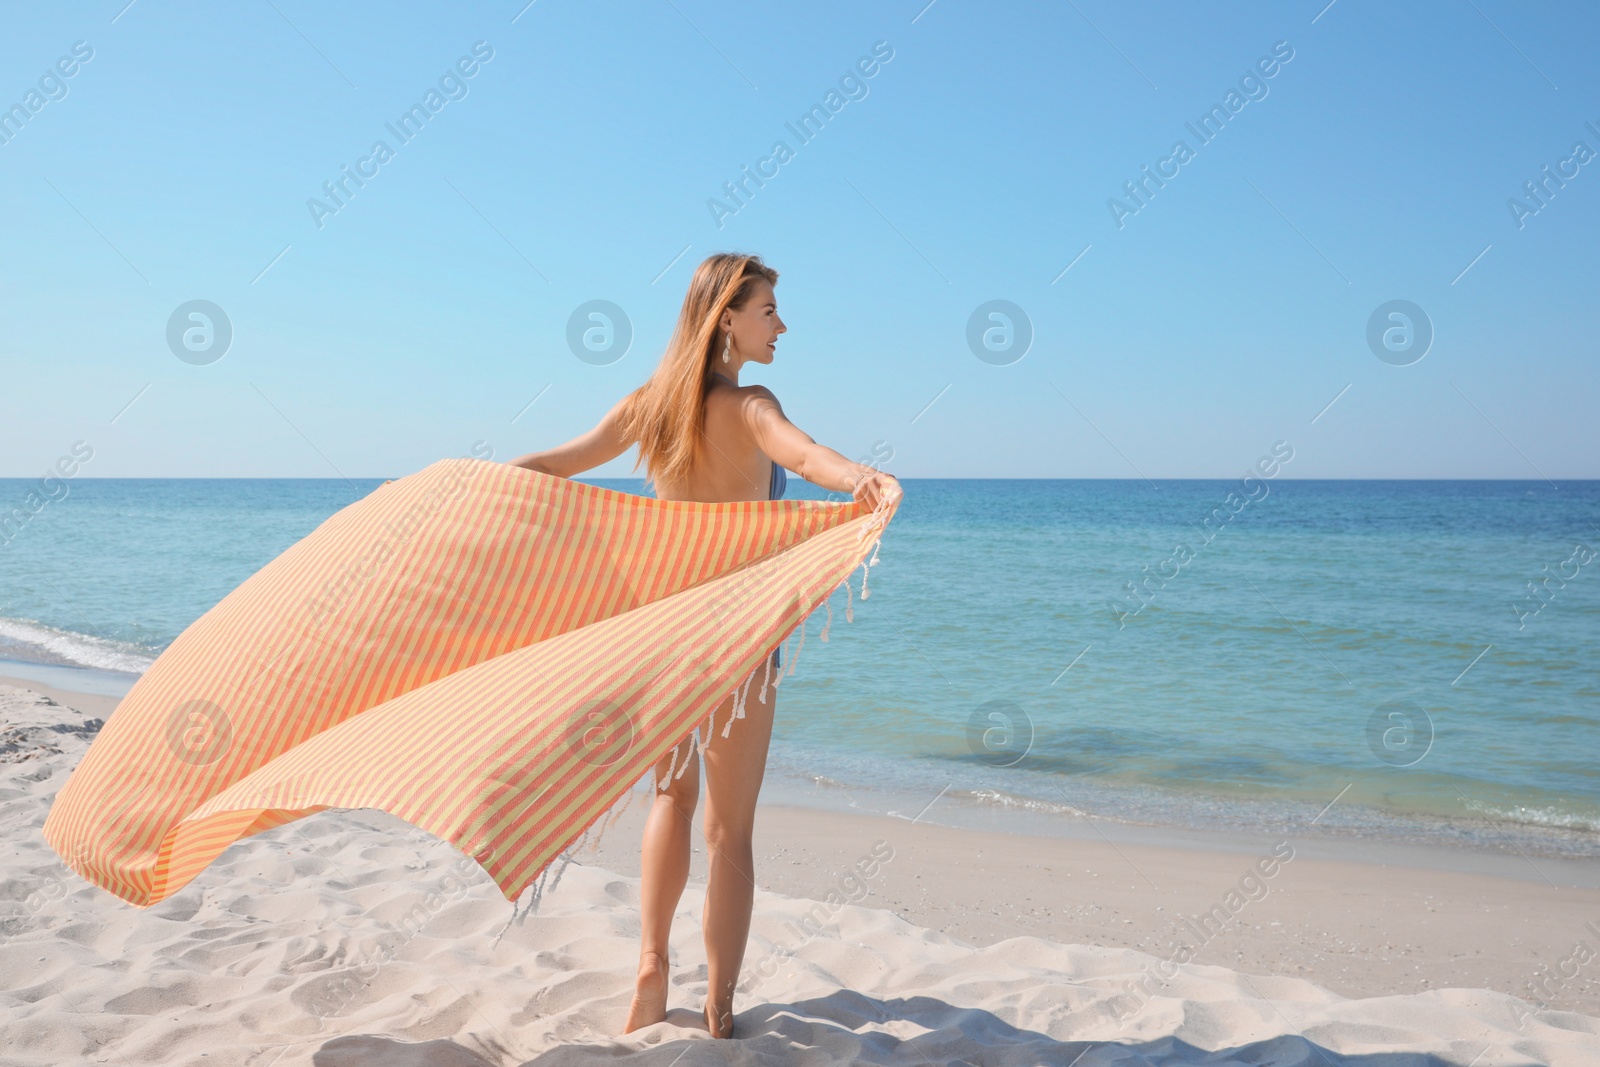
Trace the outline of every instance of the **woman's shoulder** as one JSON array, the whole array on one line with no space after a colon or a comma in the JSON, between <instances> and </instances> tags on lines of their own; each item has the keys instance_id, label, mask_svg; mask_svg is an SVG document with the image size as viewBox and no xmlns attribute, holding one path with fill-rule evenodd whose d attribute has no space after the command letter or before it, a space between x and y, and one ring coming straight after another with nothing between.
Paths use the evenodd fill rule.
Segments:
<instances>
[{"instance_id":1,"label":"woman's shoulder","mask_svg":"<svg viewBox=\"0 0 1600 1067\"><path fill-rule=\"evenodd\" d=\"M714 432L733 432L741 439L748 439L758 432L758 427L775 414L781 415L783 410L772 390L765 385L753 384L736 386L725 382L717 382L715 387L707 394L704 410L708 429Z\"/></svg>"},{"instance_id":2,"label":"woman's shoulder","mask_svg":"<svg viewBox=\"0 0 1600 1067\"><path fill-rule=\"evenodd\" d=\"M724 407L730 410L746 411L752 404L759 406L767 403L782 409L774 392L766 385L755 383L744 385L736 385L715 379L707 393L705 401L708 407L713 406Z\"/></svg>"},{"instance_id":3,"label":"woman's shoulder","mask_svg":"<svg viewBox=\"0 0 1600 1067\"><path fill-rule=\"evenodd\" d=\"M758 383L735 385L715 379L712 388L708 395L708 399L714 395L720 399L740 403L748 402L752 400L766 400L777 404L777 396L768 386Z\"/></svg>"}]
</instances>

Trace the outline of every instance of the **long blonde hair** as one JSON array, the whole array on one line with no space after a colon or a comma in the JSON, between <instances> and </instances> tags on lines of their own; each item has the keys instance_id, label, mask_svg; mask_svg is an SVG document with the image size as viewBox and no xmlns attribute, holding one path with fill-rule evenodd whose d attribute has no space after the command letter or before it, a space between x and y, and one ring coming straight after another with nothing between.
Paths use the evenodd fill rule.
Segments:
<instances>
[{"instance_id":1,"label":"long blonde hair","mask_svg":"<svg viewBox=\"0 0 1600 1067\"><path fill-rule=\"evenodd\" d=\"M704 425L704 399L710 387L716 359L722 350L719 321L725 309L743 309L761 280L776 286L779 272L763 264L759 256L719 252L706 258L697 268L687 290L673 334L660 361L649 379L625 397L619 414L620 426L627 439L640 445L634 470L643 462L647 472L646 484L681 484L693 468Z\"/></svg>"}]
</instances>

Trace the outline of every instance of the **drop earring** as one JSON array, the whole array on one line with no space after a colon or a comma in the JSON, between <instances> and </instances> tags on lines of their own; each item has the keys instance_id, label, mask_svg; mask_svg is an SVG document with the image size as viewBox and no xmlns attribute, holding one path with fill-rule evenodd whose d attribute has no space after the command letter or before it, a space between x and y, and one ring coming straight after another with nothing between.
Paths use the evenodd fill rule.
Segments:
<instances>
[{"instance_id":1,"label":"drop earring","mask_svg":"<svg viewBox=\"0 0 1600 1067\"><path fill-rule=\"evenodd\" d=\"M730 362L731 340L731 330L727 333L724 350L722 354L722 361L726 363Z\"/></svg>"}]
</instances>

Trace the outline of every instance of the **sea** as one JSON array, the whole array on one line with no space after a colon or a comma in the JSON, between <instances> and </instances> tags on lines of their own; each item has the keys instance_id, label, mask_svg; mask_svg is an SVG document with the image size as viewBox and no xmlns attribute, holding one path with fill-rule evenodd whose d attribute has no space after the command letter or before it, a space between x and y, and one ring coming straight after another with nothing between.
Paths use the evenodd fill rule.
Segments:
<instances>
[{"instance_id":1,"label":"sea","mask_svg":"<svg viewBox=\"0 0 1600 1067\"><path fill-rule=\"evenodd\" d=\"M820 642L824 608L787 642L766 790L780 801L1025 832L1147 827L1180 842L1189 834L1279 835L1454 848L1515 856L1595 860L1600 846L1600 481L1037 480L904 478L905 497L872 565L834 593L829 642ZM121 694L191 622L246 578L383 479L74 479L66 495L0 532L0 672L82 691ZM0 479L0 514L22 506L36 480ZM646 493L641 479L581 479L619 492ZM841 499L791 477L789 498Z\"/></svg>"}]
</instances>

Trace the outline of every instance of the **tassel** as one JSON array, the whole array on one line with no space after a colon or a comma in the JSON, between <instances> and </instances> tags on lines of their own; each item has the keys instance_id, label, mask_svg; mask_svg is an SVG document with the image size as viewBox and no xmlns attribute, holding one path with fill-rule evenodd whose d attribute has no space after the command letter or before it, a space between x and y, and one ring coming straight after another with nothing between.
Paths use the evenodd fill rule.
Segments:
<instances>
[{"instance_id":1,"label":"tassel","mask_svg":"<svg viewBox=\"0 0 1600 1067\"><path fill-rule=\"evenodd\" d=\"M699 736L698 745L698 752L703 756L706 748L709 744L714 726L714 716L717 705L713 704L708 714L706 723L701 727L697 727L697 732Z\"/></svg>"},{"instance_id":2,"label":"tassel","mask_svg":"<svg viewBox=\"0 0 1600 1067\"><path fill-rule=\"evenodd\" d=\"M768 687L768 683L771 677L772 659L770 652L765 661L765 671L759 699L762 704L768 703L767 691Z\"/></svg>"},{"instance_id":3,"label":"tassel","mask_svg":"<svg viewBox=\"0 0 1600 1067\"><path fill-rule=\"evenodd\" d=\"M819 640L824 643L827 643L829 639L829 631L832 621L831 596L823 602L826 610L826 618L825 623L819 634Z\"/></svg>"},{"instance_id":4,"label":"tassel","mask_svg":"<svg viewBox=\"0 0 1600 1067\"><path fill-rule=\"evenodd\" d=\"M634 794L634 790L630 788L623 796L620 802L613 805L610 817L604 823L592 847L594 854L598 856L599 847L606 833L615 826L622 816L631 806Z\"/></svg>"},{"instance_id":5,"label":"tassel","mask_svg":"<svg viewBox=\"0 0 1600 1067\"><path fill-rule=\"evenodd\" d=\"M753 670L743 684L736 692L734 705L726 724L721 732L724 738L728 737L735 719L744 717L743 708L750 685L753 681L755 672Z\"/></svg>"},{"instance_id":6,"label":"tassel","mask_svg":"<svg viewBox=\"0 0 1600 1067\"><path fill-rule=\"evenodd\" d=\"M551 867L555 865L555 860L542 871L534 895L530 910L536 910L544 892L555 892L566 868L574 863L574 856L582 847L584 841L589 835L591 829L586 829L577 842L565 849L555 858L561 862L555 867L554 876L547 888L543 885L551 872ZM523 912L524 919L528 912Z\"/></svg>"},{"instance_id":7,"label":"tassel","mask_svg":"<svg viewBox=\"0 0 1600 1067\"><path fill-rule=\"evenodd\" d=\"M794 639L793 633L783 641L781 659L787 663L787 667L780 665L777 672L777 676L773 683L774 691L780 687L783 679L794 674L798 652L791 652L789 645ZM798 644L803 647L804 639L804 620L802 620Z\"/></svg>"},{"instance_id":8,"label":"tassel","mask_svg":"<svg viewBox=\"0 0 1600 1067\"><path fill-rule=\"evenodd\" d=\"M565 869L572 863L572 849L570 848L563 852L560 857L561 863L560 867L556 870L554 878L549 887L548 891L553 893L558 886Z\"/></svg>"},{"instance_id":9,"label":"tassel","mask_svg":"<svg viewBox=\"0 0 1600 1067\"><path fill-rule=\"evenodd\" d=\"M802 620L798 645L788 668L788 674L793 674L795 670L798 660L803 650L806 634L806 620Z\"/></svg>"},{"instance_id":10,"label":"tassel","mask_svg":"<svg viewBox=\"0 0 1600 1067\"><path fill-rule=\"evenodd\" d=\"M545 868L541 871L537 880L534 886L534 890L530 904L530 911L537 910L538 905L542 897L543 890L543 886L550 872L548 863Z\"/></svg>"},{"instance_id":11,"label":"tassel","mask_svg":"<svg viewBox=\"0 0 1600 1067\"><path fill-rule=\"evenodd\" d=\"M847 598L846 619L848 623L853 623L853 590L849 583L847 578L843 584L847 591Z\"/></svg>"},{"instance_id":12,"label":"tassel","mask_svg":"<svg viewBox=\"0 0 1600 1067\"><path fill-rule=\"evenodd\" d=\"M692 747L692 738L686 738L685 740L691 743L689 748L685 751L685 757L682 765L678 770L674 778L681 778L695 756ZM676 748L674 751L676 756Z\"/></svg>"},{"instance_id":13,"label":"tassel","mask_svg":"<svg viewBox=\"0 0 1600 1067\"><path fill-rule=\"evenodd\" d=\"M526 890L514 902L513 913L491 944L491 949L497 946L499 941L510 927L518 918L518 910L522 897L526 895Z\"/></svg>"},{"instance_id":14,"label":"tassel","mask_svg":"<svg viewBox=\"0 0 1600 1067\"><path fill-rule=\"evenodd\" d=\"M858 534L858 542L863 541L871 533L882 528L884 521L881 517L886 511L890 502L886 494L879 502L866 523L862 527Z\"/></svg>"},{"instance_id":15,"label":"tassel","mask_svg":"<svg viewBox=\"0 0 1600 1067\"><path fill-rule=\"evenodd\" d=\"M881 547L881 536L874 544L873 554L869 562L869 566L874 565L878 562L878 554Z\"/></svg>"},{"instance_id":16,"label":"tassel","mask_svg":"<svg viewBox=\"0 0 1600 1067\"><path fill-rule=\"evenodd\" d=\"M862 597L863 601L869 597L868 586L867 584L869 575L869 564L864 561L862 565L863 569L863 584Z\"/></svg>"},{"instance_id":17,"label":"tassel","mask_svg":"<svg viewBox=\"0 0 1600 1067\"><path fill-rule=\"evenodd\" d=\"M657 790L663 791L667 788L667 784L674 779L673 770L676 765L677 755L677 749L675 746L671 751L671 759L666 777L660 780L656 784Z\"/></svg>"}]
</instances>

